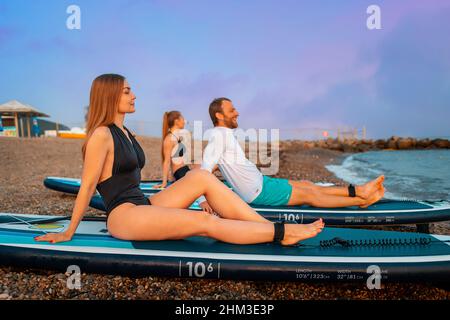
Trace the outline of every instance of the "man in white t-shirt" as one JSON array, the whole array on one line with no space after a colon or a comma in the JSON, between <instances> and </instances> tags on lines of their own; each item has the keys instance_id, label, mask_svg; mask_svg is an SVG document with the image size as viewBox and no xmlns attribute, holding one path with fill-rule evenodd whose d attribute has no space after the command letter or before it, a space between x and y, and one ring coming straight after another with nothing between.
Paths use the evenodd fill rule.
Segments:
<instances>
[{"instance_id":1,"label":"man in white t-shirt","mask_svg":"<svg viewBox=\"0 0 450 320\"><path fill-rule=\"evenodd\" d=\"M306 180L296 181L264 176L255 165L247 159L243 150L234 135L233 129L238 127L237 119L239 115L231 100L227 98L217 98L212 101L209 107L209 113L214 126L208 144L203 153L202 169L212 172L218 167L226 181L230 184L235 192L248 203L252 205L280 206L305 204L317 207L338 207L355 206L366 207L380 200L384 196L383 175L361 186L335 187L323 187Z\"/></svg>"}]
</instances>

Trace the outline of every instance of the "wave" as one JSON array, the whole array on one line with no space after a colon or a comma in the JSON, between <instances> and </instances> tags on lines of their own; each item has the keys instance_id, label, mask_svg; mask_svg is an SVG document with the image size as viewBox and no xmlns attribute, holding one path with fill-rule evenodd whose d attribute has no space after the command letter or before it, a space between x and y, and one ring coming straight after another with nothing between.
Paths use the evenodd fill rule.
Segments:
<instances>
[{"instance_id":1,"label":"wave","mask_svg":"<svg viewBox=\"0 0 450 320\"><path fill-rule=\"evenodd\" d=\"M338 178L348 183L357 184L363 184L383 174L385 175L386 198L395 199L424 199L431 200L450 199L450 151L431 151L398 151L392 152L378 151L354 154L349 156L339 165L327 165L326 169L333 173Z\"/></svg>"}]
</instances>

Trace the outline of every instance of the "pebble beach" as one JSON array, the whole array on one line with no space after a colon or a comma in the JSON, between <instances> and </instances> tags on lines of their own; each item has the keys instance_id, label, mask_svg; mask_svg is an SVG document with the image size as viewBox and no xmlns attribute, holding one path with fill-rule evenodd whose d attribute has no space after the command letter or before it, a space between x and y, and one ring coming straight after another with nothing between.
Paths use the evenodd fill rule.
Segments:
<instances>
[{"instance_id":1,"label":"pebble beach","mask_svg":"<svg viewBox=\"0 0 450 320\"><path fill-rule=\"evenodd\" d=\"M450 298L450 292L436 284L422 283L383 283L381 290L370 290L363 284L280 282L272 282L184 279L153 277L136 278L112 275L88 274L83 273L81 278L82 286L81 290L70 290L66 288L67 275L53 271L0 266L0 299L10 300L17 299L125 299L260 299L267 300L276 299L313 300L367 299L371 300L400 299L433 299L445 300ZM39 138L33 139L0 137L1 162L0 171L0 212L7 212L37 214L71 215L75 198L70 195L61 194L47 189L42 185L46 176L80 177L82 168L81 148L83 141L57 138ZM340 163L347 154L341 151L318 148L304 148L291 144L281 148L279 177L334 183L341 186L345 184L324 167L329 164ZM146 165L142 171L142 179L161 179L160 156L160 142L159 138L137 137L146 154ZM446 222L432 224L431 231L437 234L450 234L450 225ZM379 227L384 230L415 231L414 226L399 226L397 227ZM105 215L100 211L89 208L85 215Z\"/></svg>"}]
</instances>

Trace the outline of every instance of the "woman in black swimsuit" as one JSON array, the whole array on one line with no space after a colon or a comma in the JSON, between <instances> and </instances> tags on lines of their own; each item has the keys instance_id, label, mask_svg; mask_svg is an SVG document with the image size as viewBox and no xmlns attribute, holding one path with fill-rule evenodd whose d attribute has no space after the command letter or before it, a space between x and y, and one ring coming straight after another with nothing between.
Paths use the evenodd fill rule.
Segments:
<instances>
[{"instance_id":1,"label":"woman in black swimsuit","mask_svg":"<svg viewBox=\"0 0 450 320\"><path fill-rule=\"evenodd\" d=\"M189 166L185 164L184 157L186 154L186 147L183 140L182 130L184 130L185 124L185 120L180 111L170 111L164 113L162 128L162 140L161 151L163 176L162 183L153 187L156 188L165 188L168 183L170 171L171 170L176 181L182 178L192 169L198 168L201 166L193 164ZM198 199L199 206L205 211L209 213L213 213L213 209L209 205L204 196L203 196Z\"/></svg>"},{"instance_id":2,"label":"woman in black swimsuit","mask_svg":"<svg viewBox=\"0 0 450 320\"><path fill-rule=\"evenodd\" d=\"M135 111L135 98L125 77L112 74L108 74L97 77L92 84L87 129L87 137L83 150L84 162L81 186L75 202L70 225L64 232L47 234L37 237L36 241L47 241L53 243L71 240L86 210L92 196L97 188L105 202L107 210L107 227L111 235L119 239L128 240L154 240L181 239L192 236L206 236L225 242L239 244L249 244L275 241L285 245L294 244L301 240L316 236L325 227L321 219L309 225L272 223L258 214L212 174L204 170L198 169L190 170L185 177L174 183L164 190L152 196L151 201L139 190L140 172L145 162L144 153L136 139L123 125L125 115ZM203 212L198 212L185 209L197 198L202 195L206 196L209 204L220 217Z\"/></svg>"}]
</instances>

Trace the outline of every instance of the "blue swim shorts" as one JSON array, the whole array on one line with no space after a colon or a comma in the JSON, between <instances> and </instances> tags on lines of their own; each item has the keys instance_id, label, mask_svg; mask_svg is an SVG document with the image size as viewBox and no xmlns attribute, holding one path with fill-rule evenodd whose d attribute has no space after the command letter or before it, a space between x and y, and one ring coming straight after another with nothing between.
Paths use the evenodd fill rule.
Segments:
<instances>
[{"instance_id":1,"label":"blue swim shorts","mask_svg":"<svg viewBox=\"0 0 450 320\"><path fill-rule=\"evenodd\" d=\"M255 200L250 204L253 205L280 206L286 206L290 199L292 192L292 187L289 183L287 179L274 178L267 176L263 176L263 187L261 192Z\"/></svg>"}]
</instances>

